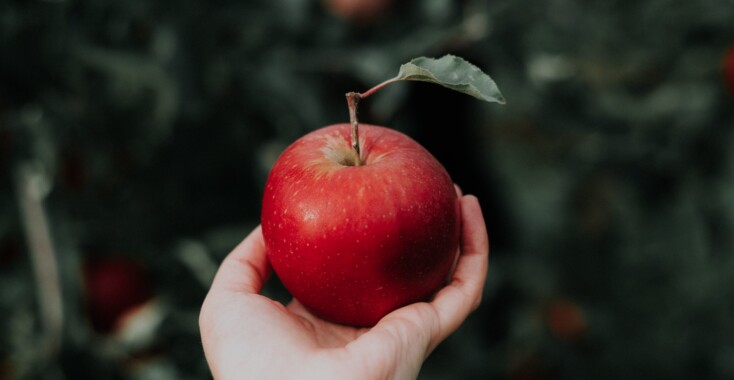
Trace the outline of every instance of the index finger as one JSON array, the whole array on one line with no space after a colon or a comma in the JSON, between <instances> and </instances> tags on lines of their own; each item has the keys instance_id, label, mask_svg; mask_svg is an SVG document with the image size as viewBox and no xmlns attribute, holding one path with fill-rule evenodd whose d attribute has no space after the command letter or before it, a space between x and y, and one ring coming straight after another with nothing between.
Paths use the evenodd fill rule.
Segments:
<instances>
[{"instance_id":1,"label":"index finger","mask_svg":"<svg viewBox=\"0 0 734 380\"><path fill-rule=\"evenodd\" d=\"M215 277L211 287L211 292L223 291L221 290L258 294L271 273L271 268L266 255L266 249L262 233L262 227L259 225L224 259Z\"/></svg>"}]
</instances>

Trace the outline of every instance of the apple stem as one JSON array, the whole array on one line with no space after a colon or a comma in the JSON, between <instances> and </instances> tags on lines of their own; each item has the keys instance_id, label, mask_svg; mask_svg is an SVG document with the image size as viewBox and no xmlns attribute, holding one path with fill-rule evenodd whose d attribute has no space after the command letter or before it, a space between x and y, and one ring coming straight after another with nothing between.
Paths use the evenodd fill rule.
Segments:
<instances>
[{"instance_id":1,"label":"apple stem","mask_svg":"<svg viewBox=\"0 0 734 380\"><path fill-rule=\"evenodd\" d=\"M351 129L351 146L356 155L354 166L360 166L364 164L361 157L359 141L359 123L357 117L357 109L360 100L368 97L387 85L399 81L400 79L396 77L385 81L377 85L363 93L353 92L346 93L346 97L349 109Z\"/></svg>"},{"instance_id":2,"label":"apple stem","mask_svg":"<svg viewBox=\"0 0 734 380\"><path fill-rule=\"evenodd\" d=\"M356 154L355 166L359 166L363 165L361 157L359 142L359 136L358 129L359 125L357 117L357 109L359 101L362 97L362 94L355 92L348 92L346 96L349 109L351 128L351 144L352 148Z\"/></svg>"}]
</instances>

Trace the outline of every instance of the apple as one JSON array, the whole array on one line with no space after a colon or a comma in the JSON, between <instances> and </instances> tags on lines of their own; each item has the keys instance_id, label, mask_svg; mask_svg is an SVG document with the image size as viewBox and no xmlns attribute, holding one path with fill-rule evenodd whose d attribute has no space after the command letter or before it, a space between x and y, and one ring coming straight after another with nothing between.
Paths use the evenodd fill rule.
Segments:
<instances>
[{"instance_id":1,"label":"apple","mask_svg":"<svg viewBox=\"0 0 734 380\"><path fill-rule=\"evenodd\" d=\"M87 315L95 331L102 333L115 333L129 316L141 308L153 298L152 284L149 274L144 267L137 262L125 256L108 257L91 259L86 262L83 269L83 275Z\"/></svg>"},{"instance_id":2,"label":"apple","mask_svg":"<svg viewBox=\"0 0 734 380\"><path fill-rule=\"evenodd\" d=\"M437 59L421 57L402 65L397 76L381 83L362 93L352 92L345 94L351 123L331 125L310 133L294 142L276 160L266 182L263 198L261 222L268 258L275 272L292 295L317 316L336 323L357 326L372 326L390 312L408 304L429 299L447 280L457 257L460 234L460 204L452 180L442 165L425 149L404 134L387 128L371 125L360 125L357 116L358 103L391 83L410 80L434 83L488 102L505 102L494 81L475 66L456 56L446 55Z\"/></svg>"},{"instance_id":3,"label":"apple","mask_svg":"<svg viewBox=\"0 0 734 380\"><path fill-rule=\"evenodd\" d=\"M380 19L393 7L394 0L323 0L323 4L331 13L340 18L360 24L368 24Z\"/></svg>"},{"instance_id":4,"label":"apple","mask_svg":"<svg viewBox=\"0 0 734 380\"><path fill-rule=\"evenodd\" d=\"M724 57L722 66L723 72L724 81L727 88L732 95L734 95L734 45L729 48Z\"/></svg>"},{"instance_id":5,"label":"apple","mask_svg":"<svg viewBox=\"0 0 734 380\"><path fill-rule=\"evenodd\" d=\"M547 306L546 313L546 318L549 329L555 336L562 340L569 342L579 341L586 333L588 325L582 309L574 302L565 298L553 299Z\"/></svg>"},{"instance_id":6,"label":"apple","mask_svg":"<svg viewBox=\"0 0 734 380\"><path fill-rule=\"evenodd\" d=\"M360 124L358 138L351 124L336 124L311 132L291 144L275 162L265 186L262 209L262 227L269 260L275 272L292 295L315 314L336 323L357 326L372 326L388 313L407 304L429 299L445 282L457 255L460 235L460 206L452 180L444 168L426 149L402 133L383 127ZM358 141L356 148L351 142Z\"/></svg>"}]
</instances>

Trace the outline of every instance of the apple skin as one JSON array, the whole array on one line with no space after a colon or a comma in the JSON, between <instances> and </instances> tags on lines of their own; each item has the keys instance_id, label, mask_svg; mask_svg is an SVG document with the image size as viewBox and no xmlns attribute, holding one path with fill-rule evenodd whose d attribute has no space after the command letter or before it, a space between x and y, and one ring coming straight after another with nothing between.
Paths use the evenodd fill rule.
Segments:
<instances>
[{"instance_id":1,"label":"apple skin","mask_svg":"<svg viewBox=\"0 0 734 380\"><path fill-rule=\"evenodd\" d=\"M460 204L451 179L441 164L423 147L402 133L383 127L359 124L360 142L364 166L351 166L343 164L356 156L349 143L351 130L350 124L339 124L322 128L306 135L295 142L284 151L273 166L265 187L262 212L262 227L269 260L275 272L292 295L315 314L329 321L352 326L373 326L389 312L411 303L426 300L444 285L457 255L460 235Z\"/></svg>"},{"instance_id":2,"label":"apple skin","mask_svg":"<svg viewBox=\"0 0 734 380\"><path fill-rule=\"evenodd\" d=\"M581 307L571 300L564 298L559 298L551 301L546 307L546 318L549 329L556 337L567 342L578 342L583 338L587 331L587 322L583 311Z\"/></svg>"}]
</instances>

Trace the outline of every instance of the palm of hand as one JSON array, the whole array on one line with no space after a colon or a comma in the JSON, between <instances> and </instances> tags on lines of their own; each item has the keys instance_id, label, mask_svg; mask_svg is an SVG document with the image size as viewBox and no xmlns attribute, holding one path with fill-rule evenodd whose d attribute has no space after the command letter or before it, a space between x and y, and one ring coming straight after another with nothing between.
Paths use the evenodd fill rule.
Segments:
<instances>
[{"instance_id":1,"label":"palm of hand","mask_svg":"<svg viewBox=\"0 0 734 380\"><path fill-rule=\"evenodd\" d=\"M222 306L221 314L230 316L222 319L208 332L210 336L218 336L220 348L214 350L228 351L228 355L216 354L220 359L228 357L233 361L228 365L223 360L220 373L213 369L216 378L235 378L239 375L248 378L247 373L268 373L266 377L258 375L252 377L277 379L294 378L348 378L353 379L410 378L414 375L396 377L398 360L402 360L406 355L391 351L382 351L384 347L378 340L361 338L373 329L340 325L318 318L296 300L291 301L287 306L263 296L257 295L240 296L234 301ZM418 373L424 352L413 353L413 365L403 362L403 372ZM266 358L288 358L283 362L300 363L296 367L288 365L258 369L256 365L269 363ZM240 342L260 342L265 339L269 344L244 345ZM410 333L406 331L398 335L409 337ZM354 368L362 368L356 374ZM414 336L420 338L420 334Z\"/></svg>"},{"instance_id":2,"label":"palm of hand","mask_svg":"<svg viewBox=\"0 0 734 380\"><path fill-rule=\"evenodd\" d=\"M205 354L216 379L255 378L262 379L309 378L330 379L408 379L416 377L424 360L434 348L460 325L463 321L479 304L486 274L488 245L483 217L475 197L467 196L462 198L462 236L461 253L452 281L437 293L432 301L412 304L390 313L372 328L357 328L330 323L315 316L295 299L286 306L259 294L270 273L260 227L256 228L223 262L202 308L200 325Z\"/></svg>"}]
</instances>

